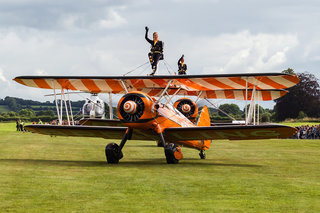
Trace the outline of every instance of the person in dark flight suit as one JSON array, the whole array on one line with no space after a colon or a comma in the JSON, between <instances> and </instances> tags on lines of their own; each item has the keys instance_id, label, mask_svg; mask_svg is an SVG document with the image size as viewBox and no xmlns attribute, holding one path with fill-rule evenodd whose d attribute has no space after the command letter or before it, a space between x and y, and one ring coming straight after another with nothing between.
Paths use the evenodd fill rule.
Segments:
<instances>
[{"instance_id":1,"label":"person in dark flight suit","mask_svg":"<svg viewBox=\"0 0 320 213\"><path fill-rule=\"evenodd\" d=\"M145 30L146 30L145 34L145 38L151 45L151 49L149 53L148 52L148 57L151 64L152 72L150 75L154 75L157 70L157 67L159 60L163 60L163 46L164 46L162 41L159 41L158 34L159 33L155 32L153 34L153 40L152 40L148 38L148 33L149 29L146 25Z\"/></svg>"},{"instance_id":2,"label":"person in dark flight suit","mask_svg":"<svg viewBox=\"0 0 320 213\"><path fill-rule=\"evenodd\" d=\"M184 55L182 55L180 59L178 61L178 75L184 75L186 74L187 66L188 65L184 64Z\"/></svg>"}]
</instances>

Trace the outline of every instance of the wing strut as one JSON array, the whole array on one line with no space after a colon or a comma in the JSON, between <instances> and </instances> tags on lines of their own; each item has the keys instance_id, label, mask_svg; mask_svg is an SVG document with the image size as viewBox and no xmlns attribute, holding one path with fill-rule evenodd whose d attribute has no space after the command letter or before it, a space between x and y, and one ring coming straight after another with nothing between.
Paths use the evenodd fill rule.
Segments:
<instances>
[{"instance_id":1,"label":"wing strut","mask_svg":"<svg viewBox=\"0 0 320 213\"><path fill-rule=\"evenodd\" d=\"M199 93L199 95L198 95L196 100L195 102L196 104L202 94L203 93L202 89Z\"/></svg>"},{"instance_id":2,"label":"wing strut","mask_svg":"<svg viewBox=\"0 0 320 213\"><path fill-rule=\"evenodd\" d=\"M246 125L251 124L255 125L260 123L259 121L260 117L259 108L259 103L260 95L257 91L256 85L253 86L253 87L250 104L249 103L249 107L246 118ZM247 105L246 108L247 110ZM257 101L257 105L256 103Z\"/></svg>"},{"instance_id":3,"label":"wing strut","mask_svg":"<svg viewBox=\"0 0 320 213\"><path fill-rule=\"evenodd\" d=\"M246 119L248 115L247 108L248 94L248 77L247 76L246 81L245 96L246 94L245 100L246 98L245 107L245 125L248 125L247 120L248 119Z\"/></svg>"},{"instance_id":4,"label":"wing strut","mask_svg":"<svg viewBox=\"0 0 320 213\"><path fill-rule=\"evenodd\" d=\"M128 89L125 84L123 80L121 78L120 82L121 81L122 86L126 92L127 93L128 93Z\"/></svg>"},{"instance_id":5,"label":"wing strut","mask_svg":"<svg viewBox=\"0 0 320 213\"><path fill-rule=\"evenodd\" d=\"M60 118L59 108L56 95L56 91L54 81L52 81L53 88L54 92L54 96L55 100L57 113L60 126L62 123L62 114Z\"/></svg>"},{"instance_id":6,"label":"wing strut","mask_svg":"<svg viewBox=\"0 0 320 213\"><path fill-rule=\"evenodd\" d=\"M109 94L109 118L112 119L113 119L113 114L112 99L112 94L111 93L107 93Z\"/></svg>"},{"instance_id":7,"label":"wing strut","mask_svg":"<svg viewBox=\"0 0 320 213\"><path fill-rule=\"evenodd\" d=\"M63 100L65 107L67 118L68 124L70 127L70 122L68 109L66 100L65 95L64 89L61 89L61 95L63 96ZM62 108L61 109L62 111Z\"/></svg>"},{"instance_id":8,"label":"wing strut","mask_svg":"<svg viewBox=\"0 0 320 213\"><path fill-rule=\"evenodd\" d=\"M70 99L69 95L69 91L67 88L67 92L69 105L71 118L71 122L74 127L74 121L72 108Z\"/></svg>"},{"instance_id":9,"label":"wing strut","mask_svg":"<svg viewBox=\"0 0 320 213\"><path fill-rule=\"evenodd\" d=\"M158 103L159 103L164 94L166 93L173 80L171 79L165 88L162 92L157 101L155 102Z\"/></svg>"},{"instance_id":10,"label":"wing strut","mask_svg":"<svg viewBox=\"0 0 320 213\"><path fill-rule=\"evenodd\" d=\"M180 90L181 90L181 86L169 99L166 103L167 105L172 99L172 98L176 96L176 93L177 95ZM170 95L166 92L166 93L168 96Z\"/></svg>"}]
</instances>

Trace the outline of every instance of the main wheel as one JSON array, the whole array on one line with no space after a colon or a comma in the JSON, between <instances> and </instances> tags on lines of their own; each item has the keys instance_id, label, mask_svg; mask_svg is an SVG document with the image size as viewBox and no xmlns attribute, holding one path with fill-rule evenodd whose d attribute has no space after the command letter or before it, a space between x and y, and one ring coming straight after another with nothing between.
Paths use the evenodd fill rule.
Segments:
<instances>
[{"instance_id":1,"label":"main wheel","mask_svg":"<svg viewBox=\"0 0 320 213\"><path fill-rule=\"evenodd\" d=\"M174 155L174 153L176 150L177 146L175 144L171 143L165 146L165 151L166 159L168 164L175 164L179 163L179 160L176 159Z\"/></svg>"},{"instance_id":2,"label":"main wheel","mask_svg":"<svg viewBox=\"0 0 320 213\"><path fill-rule=\"evenodd\" d=\"M200 158L202 159L206 159L206 155L203 151L202 149L199 154Z\"/></svg>"},{"instance_id":3,"label":"main wheel","mask_svg":"<svg viewBox=\"0 0 320 213\"><path fill-rule=\"evenodd\" d=\"M118 145L119 144L113 143L111 143L106 146L105 151L106 158L108 163L112 164L116 164L120 162L119 161L123 156L123 154Z\"/></svg>"}]
</instances>

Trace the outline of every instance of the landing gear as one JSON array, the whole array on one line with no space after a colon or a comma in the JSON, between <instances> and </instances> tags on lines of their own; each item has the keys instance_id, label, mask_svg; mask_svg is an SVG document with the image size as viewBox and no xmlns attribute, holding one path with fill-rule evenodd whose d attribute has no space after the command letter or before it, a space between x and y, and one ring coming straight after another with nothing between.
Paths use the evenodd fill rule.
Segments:
<instances>
[{"instance_id":1,"label":"landing gear","mask_svg":"<svg viewBox=\"0 0 320 213\"><path fill-rule=\"evenodd\" d=\"M179 160L175 158L175 155L174 154L176 150L177 146L175 144L171 143L165 146L165 153L166 159L168 164L175 164L179 163Z\"/></svg>"},{"instance_id":2,"label":"landing gear","mask_svg":"<svg viewBox=\"0 0 320 213\"><path fill-rule=\"evenodd\" d=\"M118 164L120 159L124 156L123 155L122 151L121 151L119 146L115 143L110 143L106 146L105 151L106 158L108 163L113 164Z\"/></svg>"},{"instance_id":3,"label":"landing gear","mask_svg":"<svg viewBox=\"0 0 320 213\"><path fill-rule=\"evenodd\" d=\"M123 148L125 144L128 139L131 139L132 133L132 129L128 128L126 132L123 137L122 141L121 141L120 145L118 145L115 143L111 143L106 146L105 151L106 158L108 163L111 164L118 164L120 159L124 158L123 157L122 148Z\"/></svg>"},{"instance_id":4,"label":"landing gear","mask_svg":"<svg viewBox=\"0 0 320 213\"><path fill-rule=\"evenodd\" d=\"M175 164L179 163L179 159L180 161L183 157L183 155L180 148L176 145L174 143L170 143L167 145L166 146L165 141L162 133L160 133L159 136L160 136L160 140L158 144L162 144L160 145L164 147L164 149L167 163L170 164Z\"/></svg>"},{"instance_id":5,"label":"landing gear","mask_svg":"<svg viewBox=\"0 0 320 213\"><path fill-rule=\"evenodd\" d=\"M202 149L199 154L200 158L202 159L206 159L206 155Z\"/></svg>"}]
</instances>

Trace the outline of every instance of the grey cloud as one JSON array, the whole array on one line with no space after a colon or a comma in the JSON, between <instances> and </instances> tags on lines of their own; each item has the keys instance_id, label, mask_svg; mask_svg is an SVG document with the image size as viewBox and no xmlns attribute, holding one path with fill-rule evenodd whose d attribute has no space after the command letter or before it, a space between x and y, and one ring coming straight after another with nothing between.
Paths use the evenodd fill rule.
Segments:
<instances>
[{"instance_id":1,"label":"grey cloud","mask_svg":"<svg viewBox=\"0 0 320 213\"><path fill-rule=\"evenodd\" d=\"M132 1L93 1L59 0L55 1L43 0L0 0L0 65L5 79L11 79L15 76L42 73L47 73L51 75L62 75L67 73L71 75L107 75L122 74L145 62L149 46L144 39L144 26L148 25L152 31L159 31L160 39L165 42L165 59L175 71L177 58L184 53L191 74L210 72L242 72L253 71L257 72L278 71L291 67L299 72L308 71L317 75L317 70L320 64L320 45L318 41L320 34L318 20L320 20L320 1L291 1L287 0L279 1L232 0L228 1L217 0L193 1L167 0L155 2L150 0ZM16 94L24 90L15 84L14 88L0 92L0 98L6 95ZM162 63L160 66L162 74L167 73ZM36 90L23 87L25 91ZM37 93L27 92L31 96ZM5 82L0 81L1 88Z\"/></svg>"},{"instance_id":2,"label":"grey cloud","mask_svg":"<svg viewBox=\"0 0 320 213\"><path fill-rule=\"evenodd\" d=\"M56 1L50 1L27 0L23 1L5 1L0 3L0 26L3 27L22 27L20 26L42 30L55 30L64 29L64 25L61 25L61 20L73 16L78 18L75 23L79 27L87 27L103 18L108 16L106 8L123 8L123 1L77 1L73 0L67 1L60 0Z\"/></svg>"}]
</instances>

